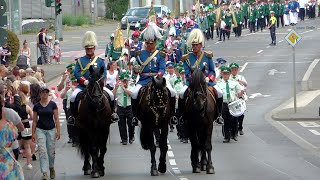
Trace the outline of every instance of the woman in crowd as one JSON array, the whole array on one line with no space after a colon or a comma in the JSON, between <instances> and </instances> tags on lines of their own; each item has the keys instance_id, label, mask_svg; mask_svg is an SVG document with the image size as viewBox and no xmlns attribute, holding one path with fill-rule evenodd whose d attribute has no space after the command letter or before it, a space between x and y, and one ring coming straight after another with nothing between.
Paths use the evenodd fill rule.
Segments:
<instances>
[{"instance_id":1,"label":"woman in crowd","mask_svg":"<svg viewBox=\"0 0 320 180\"><path fill-rule=\"evenodd\" d=\"M36 72L34 75L34 76L38 81L40 86L44 86L45 84L41 73L40 72Z\"/></svg>"},{"instance_id":2,"label":"woman in crowd","mask_svg":"<svg viewBox=\"0 0 320 180\"><path fill-rule=\"evenodd\" d=\"M41 28L39 33L38 36L38 40L37 38L38 44L38 46L40 50L42 63L45 64L49 63L48 62L48 44L46 38L46 28Z\"/></svg>"},{"instance_id":3,"label":"woman in crowd","mask_svg":"<svg viewBox=\"0 0 320 180\"><path fill-rule=\"evenodd\" d=\"M23 48L21 49L20 54L26 56L27 58L27 63L28 67L30 67L30 63L31 53L30 47L29 49L28 44L26 40L24 40L23 44Z\"/></svg>"},{"instance_id":4,"label":"woman in crowd","mask_svg":"<svg viewBox=\"0 0 320 180\"><path fill-rule=\"evenodd\" d=\"M16 139L18 135L17 128L10 122L8 122L3 115L4 98L1 94L0 96L0 179L17 179L19 180L24 178L22 169L20 165L15 159L13 152L12 145L13 143Z\"/></svg>"},{"instance_id":5,"label":"woman in crowd","mask_svg":"<svg viewBox=\"0 0 320 180\"><path fill-rule=\"evenodd\" d=\"M32 154L35 152L31 152L31 138L32 136L31 131L32 133L31 127L29 121L29 116L32 121L32 114L33 116L32 109L26 104L28 104L29 84L23 81L20 83L19 92L20 93L18 93L21 99L21 107L19 112L18 113L24 126L25 130L25 131L20 133L19 136L21 136L22 142L24 148L24 152L27 159L27 167L28 169L32 169L31 160Z\"/></svg>"},{"instance_id":6,"label":"woman in crowd","mask_svg":"<svg viewBox=\"0 0 320 180\"><path fill-rule=\"evenodd\" d=\"M34 105L33 110L33 117L32 136L32 140L37 142L38 146L39 155L40 163L40 168L43 175L42 179L48 179L48 164L49 166L50 174L50 178L53 179L55 178L55 171L54 167L55 157L55 142L60 139L60 125L58 113L58 108L55 102L50 100L49 95L50 90L47 86L42 86L40 90L40 102Z\"/></svg>"},{"instance_id":7,"label":"woman in crowd","mask_svg":"<svg viewBox=\"0 0 320 180\"><path fill-rule=\"evenodd\" d=\"M118 79L118 74L117 65L115 61L110 61L109 65L108 63L107 74L106 87L112 91L114 88Z\"/></svg>"}]
</instances>

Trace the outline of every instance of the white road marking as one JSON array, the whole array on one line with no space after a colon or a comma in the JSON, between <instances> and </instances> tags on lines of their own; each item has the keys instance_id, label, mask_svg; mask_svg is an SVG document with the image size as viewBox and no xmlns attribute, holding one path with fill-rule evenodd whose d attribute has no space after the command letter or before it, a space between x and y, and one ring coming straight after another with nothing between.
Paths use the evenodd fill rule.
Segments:
<instances>
[{"instance_id":1,"label":"white road marking","mask_svg":"<svg viewBox=\"0 0 320 180\"><path fill-rule=\"evenodd\" d=\"M59 118L64 119L67 117L65 116L61 116L60 114Z\"/></svg>"},{"instance_id":2,"label":"white road marking","mask_svg":"<svg viewBox=\"0 0 320 180\"><path fill-rule=\"evenodd\" d=\"M168 144L168 149L171 150L172 149L170 144L169 146Z\"/></svg>"},{"instance_id":3,"label":"white road marking","mask_svg":"<svg viewBox=\"0 0 320 180\"><path fill-rule=\"evenodd\" d=\"M260 50L256 53L260 54L259 53L263 52L263 50Z\"/></svg>"},{"instance_id":4,"label":"white road marking","mask_svg":"<svg viewBox=\"0 0 320 180\"><path fill-rule=\"evenodd\" d=\"M285 40L281 40L277 43L280 43L284 41Z\"/></svg>"},{"instance_id":5,"label":"white road marking","mask_svg":"<svg viewBox=\"0 0 320 180\"><path fill-rule=\"evenodd\" d=\"M171 166L176 166L177 165L175 159L169 159L169 162Z\"/></svg>"},{"instance_id":6,"label":"white road marking","mask_svg":"<svg viewBox=\"0 0 320 180\"><path fill-rule=\"evenodd\" d=\"M65 113L63 112L61 112L60 115L65 115Z\"/></svg>"},{"instance_id":7,"label":"white road marking","mask_svg":"<svg viewBox=\"0 0 320 180\"><path fill-rule=\"evenodd\" d=\"M265 47L268 48L270 48L270 46Z\"/></svg>"},{"instance_id":8,"label":"white road marking","mask_svg":"<svg viewBox=\"0 0 320 180\"><path fill-rule=\"evenodd\" d=\"M279 124L282 126L282 127L295 136L300 140L307 144L311 147L315 149L317 149L319 148L315 146L309 142L304 139L300 136L295 133L290 129L280 122L278 121L275 122Z\"/></svg>"},{"instance_id":9,"label":"white road marking","mask_svg":"<svg viewBox=\"0 0 320 180\"><path fill-rule=\"evenodd\" d=\"M285 172L282 171L267 163L262 160L260 160L255 157L251 155L251 157L257 161L258 162L270 168L271 169L272 169L277 172L279 173L287 176L291 179L293 179L298 180L298 179L290 175Z\"/></svg>"},{"instance_id":10,"label":"white road marking","mask_svg":"<svg viewBox=\"0 0 320 180\"><path fill-rule=\"evenodd\" d=\"M246 62L242 67L239 72L243 72L248 64L250 63Z\"/></svg>"},{"instance_id":11,"label":"white road marking","mask_svg":"<svg viewBox=\"0 0 320 180\"><path fill-rule=\"evenodd\" d=\"M306 106L311 102L317 97L320 95L320 90L317 90L313 91L305 91L301 96L300 94L297 98L297 107L304 107ZM293 102L291 102L291 103L285 106L284 109L293 108Z\"/></svg>"},{"instance_id":12,"label":"white road marking","mask_svg":"<svg viewBox=\"0 0 320 180\"><path fill-rule=\"evenodd\" d=\"M222 41L219 41L214 44L218 44Z\"/></svg>"},{"instance_id":13,"label":"white road marking","mask_svg":"<svg viewBox=\"0 0 320 180\"><path fill-rule=\"evenodd\" d=\"M305 161L305 162L315 168L319 169L320 168L316 166L310 162L306 160Z\"/></svg>"},{"instance_id":14,"label":"white road marking","mask_svg":"<svg viewBox=\"0 0 320 180\"><path fill-rule=\"evenodd\" d=\"M308 30L310 31L306 31L299 34L304 34L314 31L312 30Z\"/></svg>"},{"instance_id":15,"label":"white road marking","mask_svg":"<svg viewBox=\"0 0 320 180\"><path fill-rule=\"evenodd\" d=\"M181 174L181 171L178 169L172 171L176 174Z\"/></svg>"},{"instance_id":16,"label":"white road marking","mask_svg":"<svg viewBox=\"0 0 320 180\"><path fill-rule=\"evenodd\" d=\"M319 63L320 59L316 59L309 65L308 69L304 75L303 79L301 80L304 81L308 81L310 77L313 70L318 63Z\"/></svg>"},{"instance_id":17,"label":"white road marking","mask_svg":"<svg viewBox=\"0 0 320 180\"><path fill-rule=\"evenodd\" d=\"M59 120L59 122L64 122L66 120Z\"/></svg>"},{"instance_id":18,"label":"white road marking","mask_svg":"<svg viewBox=\"0 0 320 180\"><path fill-rule=\"evenodd\" d=\"M167 141L168 145L170 143L168 138Z\"/></svg>"},{"instance_id":19,"label":"white road marking","mask_svg":"<svg viewBox=\"0 0 320 180\"><path fill-rule=\"evenodd\" d=\"M182 177L178 179L182 180L188 180L188 179L184 177Z\"/></svg>"},{"instance_id":20,"label":"white road marking","mask_svg":"<svg viewBox=\"0 0 320 180\"><path fill-rule=\"evenodd\" d=\"M318 130L309 129L309 131L316 135L320 135L320 132L316 131Z\"/></svg>"},{"instance_id":21,"label":"white road marking","mask_svg":"<svg viewBox=\"0 0 320 180\"><path fill-rule=\"evenodd\" d=\"M320 127L320 125L315 122L296 122L299 124L303 127L308 128L315 128Z\"/></svg>"},{"instance_id":22,"label":"white road marking","mask_svg":"<svg viewBox=\"0 0 320 180\"><path fill-rule=\"evenodd\" d=\"M281 64L292 64L292 62L288 62L282 61L284 62L280 61L278 62L274 61L276 62L273 62L269 61L271 62L265 61L266 62L260 61L261 62L251 61L249 59L250 63L257 63L258 65L258 63L262 64L266 63L264 64L270 64L274 63ZM308 63L311 61L303 61L299 62L296 62L296 64L301 64Z\"/></svg>"},{"instance_id":23,"label":"white road marking","mask_svg":"<svg viewBox=\"0 0 320 180\"><path fill-rule=\"evenodd\" d=\"M174 157L174 155L172 151L167 151L168 157Z\"/></svg>"}]
</instances>

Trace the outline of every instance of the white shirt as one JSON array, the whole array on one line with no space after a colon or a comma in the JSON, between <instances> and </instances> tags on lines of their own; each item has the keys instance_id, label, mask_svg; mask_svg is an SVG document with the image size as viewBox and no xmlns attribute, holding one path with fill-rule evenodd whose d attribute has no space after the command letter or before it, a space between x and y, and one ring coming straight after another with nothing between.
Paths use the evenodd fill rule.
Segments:
<instances>
[{"instance_id":1,"label":"white shirt","mask_svg":"<svg viewBox=\"0 0 320 180\"><path fill-rule=\"evenodd\" d=\"M106 84L110 84L108 85L114 88L116 84L116 80L118 73L117 69L116 71L115 69L113 74L109 74L109 70L107 70L107 77Z\"/></svg>"},{"instance_id":2,"label":"white shirt","mask_svg":"<svg viewBox=\"0 0 320 180\"><path fill-rule=\"evenodd\" d=\"M223 19L220 24L220 28L223 29L225 29L226 24Z\"/></svg>"}]
</instances>

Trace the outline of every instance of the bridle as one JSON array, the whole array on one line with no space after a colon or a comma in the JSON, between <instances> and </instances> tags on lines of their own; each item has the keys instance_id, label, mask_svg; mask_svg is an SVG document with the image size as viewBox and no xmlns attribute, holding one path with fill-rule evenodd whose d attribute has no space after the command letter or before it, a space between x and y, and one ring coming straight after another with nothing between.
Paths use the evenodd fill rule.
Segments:
<instances>
[{"instance_id":1,"label":"bridle","mask_svg":"<svg viewBox=\"0 0 320 180\"><path fill-rule=\"evenodd\" d=\"M95 81L90 93L89 89L87 89L86 94L91 100L98 97L98 99L99 97L98 102L101 102L103 99L104 96L106 98L103 92L103 89L99 83L103 78L103 75L102 77ZM99 88L98 89L101 94L98 96L94 96L90 95L93 94L95 89L95 88ZM104 106L102 108L97 110L98 111L100 111L104 109L105 108L105 104L103 102Z\"/></svg>"}]
</instances>

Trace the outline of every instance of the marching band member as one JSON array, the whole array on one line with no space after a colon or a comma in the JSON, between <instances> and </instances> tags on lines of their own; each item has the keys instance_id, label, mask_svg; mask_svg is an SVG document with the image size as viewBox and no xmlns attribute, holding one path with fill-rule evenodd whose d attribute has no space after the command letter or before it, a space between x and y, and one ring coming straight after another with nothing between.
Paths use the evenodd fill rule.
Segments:
<instances>
[{"instance_id":1,"label":"marching band member","mask_svg":"<svg viewBox=\"0 0 320 180\"><path fill-rule=\"evenodd\" d=\"M290 21L289 10L290 12L289 8L289 4L288 0L285 0L284 9L284 16L283 14L284 24L285 26L289 26L290 25Z\"/></svg>"},{"instance_id":2,"label":"marching band member","mask_svg":"<svg viewBox=\"0 0 320 180\"><path fill-rule=\"evenodd\" d=\"M247 25L248 21L248 12L249 6L247 2L247 0L244 0L242 4L241 5L241 10L243 14L244 22L244 28L247 29L248 27L248 23Z\"/></svg>"},{"instance_id":3,"label":"marching band member","mask_svg":"<svg viewBox=\"0 0 320 180\"><path fill-rule=\"evenodd\" d=\"M291 25L296 25L298 20L298 13L299 3L295 0L291 0L291 2L289 2L289 7L290 11L289 13L290 17L290 21Z\"/></svg>"},{"instance_id":4,"label":"marching band member","mask_svg":"<svg viewBox=\"0 0 320 180\"><path fill-rule=\"evenodd\" d=\"M106 62L106 67L109 62L111 56L112 58L112 53L114 49L114 33L113 33L109 35L110 39L110 42L107 44L105 52Z\"/></svg>"},{"instance_id":5,"label":"marching band member","mask_svg":"<svg viewBox=\"0 0 320 180\"><path fill-rule=\"evenodd\" d=\"M229 67L222 67L221 72L222 70L222 74L223 80L219 81L217 84L221 89L223 93L222 118L223 116L224 122L223 130L224 132L224 139L223 143L229 143L231 138L236 141L238 140L237 137L237 132L238 127L237 118L234 117L230 114L228 104L236 100L240 97L242 96L242 88L240 84L236 81L230 80L230 75L231 71Z\"/></svg>"},{"instance_id":6,"label":"marching band member","mask_svg":"<svg viewBox=\"0 0 320 180\"><path fill-rule=\"evenodd\" d=\"M183 106L184 102L184 96L189 84L189 80L191 76L191 68L195 68L202 69L205 64L206 66L206 72L205 76L207 77L206 79L208 82L208 86L210 86L217 90L217 105L219 109L221 109L222 101L222 96L223 94L220 88L216 85L215 78L215 72L214 63L212 59L213 55L212 52L206 51L208 52L203 52L202 49L204 41L204 36L200 29L194 29L190 34L188 40L188 44L192 46L193 52L191 52L183 56L182 59L184 65L186 80L186 84L180 92L180 96L179 105Z\"/></svg>"},{"instance_id":7,"label":"marching band member","mask_svg":"<svg viewBox=\"0 0 320 180\"><path fill-rule=\"evenodd\" d=\"M258 13L256 9L255 8L254 4L251 4L251 8L250 6L248 17L249 17L248 22L249 20L249 26L250 32L251 34L253 30L255 33L255 25L257 21L257 15Z\"/></svg>"},{"instance_id":8,"label":"marching band member","mask_svg":"<svg viewBox=\"0 0 320 180\"><path fill-rule=\"evenodd\" d=\"M238 26L234 28L235 36L236 37L240 37L242 33L242 27L244 20L243 13L239 10L239 6L236 6L236 10L235 13L236 19Z\"/></svg>"},{"instance_id":9,"label":"marching band member","mask_svg":"<svg viewBox=\"0 0 320 180\"><path fill-rule=\"evenodd\" d=\"M226 8L226 13L224 18L225 24L226 22L226 27L225 29L228 40L230 39L231 29L232 24L234 23L233 20L233 16L230 12L230 11L229 7L227 10Z\"/></svg>"},{"instance_id":10,"label":"marching band member","mask_svg":"<svg viewBox=\"0 0 320 180\"><path fill-rule=\"evenodd\" d=\"M242 87L242 89L244 92L244 94L247 87L247 82L245 78L244 77L244 76L238 74L239 66L237 63L231 63L229 66L231 70L231 75L230 80L233 80L239 83ZM242 115L238 117L238 121L239 127L238 125L239 134L242 135L244 134L243 129L243 123L244 115Z\"/></svg>"},{"instance_id":11,"label":"marching band member","mask_svg":"<svg viewBox=\"0 0 320 180\"><path fill-rule=\"evenodd\" d=\"M86 52L86 55L82 57L76 62L74 71L74 75L77 80L79 84L73 92L72 91L70 102L70 107L72 115L71 119L75 117L77 113L77 109L79 101L77 97L78 94L84 90L89 83L88 79L90 75L89 71L89 67L94 65L98 67L99 68L103 67L104 69L104 79L106 79L106 67L104 62L102 59L95 55L95 50L98 45L95 33L91 31L87 31L84 35L82 42L82 45ZM112 92L113 91L111 91L105 87L103 87L104 92L105 91L109 101L111 108L114 108L114 96ZM118 114L114 113L113 113L111 117L113 122L115 122L119 120Z\"/></svg>"}]
</instances>

